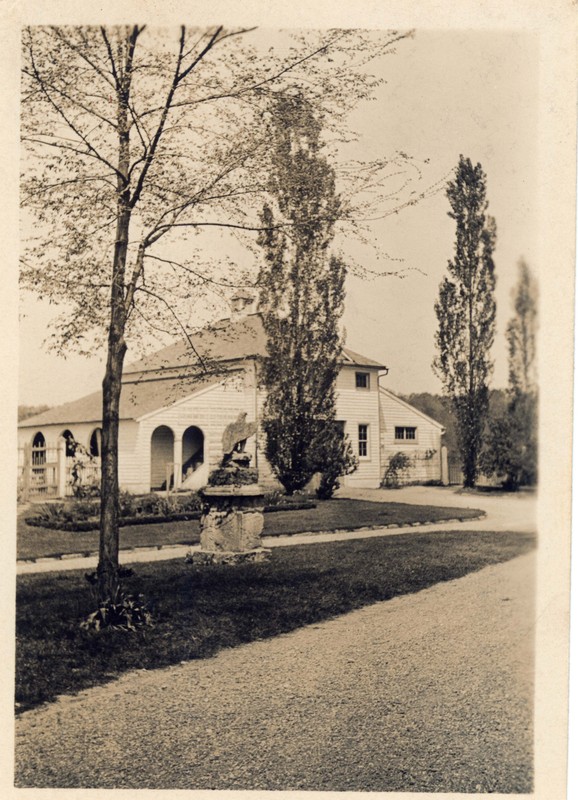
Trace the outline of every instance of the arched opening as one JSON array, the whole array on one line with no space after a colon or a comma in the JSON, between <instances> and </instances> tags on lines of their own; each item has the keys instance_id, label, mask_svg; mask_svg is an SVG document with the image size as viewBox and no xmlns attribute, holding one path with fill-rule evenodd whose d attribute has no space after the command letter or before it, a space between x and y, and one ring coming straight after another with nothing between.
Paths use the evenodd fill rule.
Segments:
<instances>
[{"instance_id":1,"label":"arched opening","mask_svg":"<svg viewBox=\"0 0 578 800\"><path fill-rule=\"evenodd\" d=\"M38 432L33 436L31 457L33 465L41 465L46 463L46 443L45 438L42 432Z\"/></svg>"},{"instance_id":2,"label":"arched opening","mask_svg":"<svg viewBox=\"0 0 578 800\"><path fill-rule=\"evenodd\" d=\"M74 457L76 450L76 442L72 433L70 430L67 429L61 432L60 437L65 439L66 445L66 457L70 458Z\"/></svg>"},{"instance_id":3,"label":"arched opening","mask_svg":"<svg viewBox=\"0 0 578 800\"><path fill-rule=\"evenodd\" d=\"M161 425L154 430L151 439L151 489L155 490L167 488L167 474L169 479L169 488L173 481L174 447L174 435L172 429L165 425Z\"/></svg>"},{"instance_id":4,"label":"arched opening","mask_svg":"<svg viewBox=\"0 0 578 800\"><path fill-rule=\"evenodd\" d=\"M184 478L197 470L204 463L204 436L202 431L196 426L191 426L184 431L182 439L182 474Z\"/></svg>"},{"instance_id":5,"label":"arched opening","mask_svg":"<svg viewBox=\"0 0 578 800\"><path fill-rule=\"evenodd\" d=\"M102 428L95 428L92 433L90 437L89 446L89 452L91 456L95 457L100 458L101 454L102 442Z\"/></svg>"},{"instance_id":6,"label":"arched opening","mask_svg":"<svg viewBox=\"0 0 578 800\"><path fill-rule=\"evenodd\" d=\"M196 491L207 485L209 472L209 468L208 457L205 451L205 439L203 431L196 426L191 426L184 431L182 438L182 475L181 488Z\"/></svg>"}]
</instances>

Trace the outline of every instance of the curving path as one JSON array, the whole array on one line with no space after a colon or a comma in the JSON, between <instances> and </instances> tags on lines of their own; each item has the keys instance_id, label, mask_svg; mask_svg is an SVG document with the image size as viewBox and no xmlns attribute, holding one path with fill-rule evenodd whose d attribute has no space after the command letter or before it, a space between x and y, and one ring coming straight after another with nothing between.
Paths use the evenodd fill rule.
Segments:
<instances>
[{"instance_id":1,"label":"curving path","mask_svg":"<svg viewBox=\"0 0 578 800\"><path fill-rule=\"evenodd\" d=\"M461 494L453 487L430 487L414 486L396 490L370 489L340 489L336 496L380 502L398 502L425 505L482 509L487 514L484 518L461 522L456 520L444 523L434 523L430 525L409 526L392 529L385 528L371 528L322 533L316 532L263 538L263 545L268 548L332 541L337 538L342 539L368 538L427 530L501 530L531 532L535 530L536 501L534 495L521 493L512 495L481 494ZM16 574L63 571L78 569L96 569L97 557L73 557L63 556L62 559L40 558L33 562L18 562ZM184 558L188 552L200 549L200 545L191 546L171 545L161 548L140 548L134 551L120 551L120 561L124 564Z\"/></svg>"},{"instance_id":2,"label":"curving path","mask_svg":"<svg viewBox=\"0 0 578 800\"><path fill-rule=\"evenodd\" d=\"M16 783L17 787L367 791L479 792L530 792L532 785L532 719L535 555L529 554L414 594L379 603L287 635L225 651L210 660L189 662L164 670L130 673L111 683L22 714L16 722ZM532 516L529 502L524 513L510 517L508 530L525 529ZM483 521L462 525L496 530L505 506ZM469 504L481 508L477 495Z\"/></svg>"}]
</instances>

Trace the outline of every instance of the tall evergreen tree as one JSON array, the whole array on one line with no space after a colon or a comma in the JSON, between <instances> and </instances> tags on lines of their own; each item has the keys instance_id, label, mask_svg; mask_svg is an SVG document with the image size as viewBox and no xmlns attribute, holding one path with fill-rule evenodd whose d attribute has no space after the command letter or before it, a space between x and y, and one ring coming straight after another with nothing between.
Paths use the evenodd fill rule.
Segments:
<instances>
[{"instance_id":1,"label":"tall evergreen tree","mask_svg":"<svg viewBox=\"0 0 578 800\"><path fill-rule=\"evenodd\" d=\"M494 219L487 215L486 176L480 164L473 166L470 159L460 156L454 179L449 182L446 194L451 207L449 215L456 223L455 257L448 264L448 274L440 284L439 297L435 309L439 325L436 340L438 354L433 363L434 371L442 381L446 394L451 401L456 415L458 439L464 477L464 487L474 487L478 472L478 463L489 402L488 382L493 366L490 353L495 333L495 279L493 257L496 235Z\"/></svg>"},{"instance_id":2,"label":"tall evergreen tree","mask_svg":"<svg viewBox=\"0 0 578 800\"><path fill-rule=\"evenodd\" d=\"M535 282L525 261L521 260L519 264L519 279L513 294L514 315L509 322L506 333L508 345L509 379L507 409L492 419L481 463L485 475L497 475L503 478L503 486L510 490L517 490L520 486L533 485L537 482L538 468L537 418L538 394L535 371L536 365L537 289Z\"/></svg>"},{"instance_id":3,"label":"tall evergreen tree","mask_svg":"<svg viewBox=\"0 0 578 800\"><path fill-rule=\"evenodd\" d=\"M289 494L302 489L316 472L322 472L321 494L331 495L339 475L355 468L355 460L335 419L335 384L339 368L342 340L339 329L339 321L343 311L346 268L342 259L330 252L335 226L341 212L341 202L336 192L334 171L323 154L320 118L301 96L278 98L272 106L270 139L273 165L269 185L272 202L265 205L262 215L263 231L257 240L264 253L265 265L260 274L260 302L267 339L267 354L262 363L261 378L267 393L263 423L266 436L266 455L276 475Z\"/></svg>"},{"instance_id":4,"label":"tall evergreen tree","mask_svg":"<svg viewBox=\"0 0 578 800\"><path fill-rule=\"evenodd\" d=\"M509 369L509 387L512 392L532 393L536 392L536 376L535 371L537 312L537 286L528 266L524 259L520 259L518 283L514 291L514 309L515 313L508 325L506 335L508 343Z\"/></svg>"}]
</instances>

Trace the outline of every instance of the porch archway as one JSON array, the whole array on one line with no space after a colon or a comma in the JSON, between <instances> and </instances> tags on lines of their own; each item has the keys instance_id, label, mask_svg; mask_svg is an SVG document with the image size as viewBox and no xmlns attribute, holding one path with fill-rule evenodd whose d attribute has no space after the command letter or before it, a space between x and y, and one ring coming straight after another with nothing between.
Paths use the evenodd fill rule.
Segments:
<instances>
[{"instance_id":1,"label":"porch archway","mask_svg":"<svg viewBox=\"0 0 578 800\"><path fill-rule=\"evenodd\" d=\"M60 437L65 439L66 445L66 457L70 458L74 457L76 448L76 443L73 435L71 431L66 429L60 433Z\"/></svg>"},{"instance_id":2,"label":"porch archway","mask_svg":"<svg viewBox=\"0 0 578 800\"><path fill-rule=\"evenodd\" d=\"M151 437L151 490L167 489L166 483L167 479L167 465L170 465L169 478L171 485L174 479L173 473L174 455L174 434L171 428L165 425L161 425L154 430Z\"/></svg>"},{"instance_id":3,"label":"porch archway","mask_svg":"<svg viewBox=\"0 0 578 800\"><path fill-rule=\"evenodd\" d=\"M182 472L183 478L192 472L196 471L200 465L204 462L204 435L201 429L196 426L191 426L184 431L182 438Z\"/></svg>"},{"instance_id":4,"label":"porch archway","mask_svg":"<svg viewBox=\"0 0 578 800\"><path fill-rule=\"evenodd\" d=\"M202 430L198 427L193 425L188 427L184 432L182 436L182 473L181 488L196 491L205 486L208 481L208 461L205 444L205 436Z\"/></svg>"},{"instance_id":5,"label":"porch archway","mask_svg":"<svg viewBox=\"0 0 578 800\"><path fill-rule=\"evenodd\" d=\"M33 465L40 465L46 463L46 441L42 432L38 431L34 436L32 442L32 450L31 459Z\"/></svg>"},{"instance_id":6,"label":"porch archway","mask_svg":"<svg viewBox=\"0 0 578 800\"><path fill-rule=\"evenodd\" d=\"M99 458L101 456L102 438L102 428L98 427L93 430L93 431L90 437L89 444L89 452L91 456Z\"/></svg>"}]
</instances>

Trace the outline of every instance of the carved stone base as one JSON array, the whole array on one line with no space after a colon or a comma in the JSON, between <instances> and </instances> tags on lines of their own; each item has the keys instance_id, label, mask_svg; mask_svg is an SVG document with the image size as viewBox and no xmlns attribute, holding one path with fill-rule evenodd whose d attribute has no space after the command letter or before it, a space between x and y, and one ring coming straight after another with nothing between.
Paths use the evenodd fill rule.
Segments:
<instances>
[{"instance_id":1,"label":"carved stone base","mask_svg":"<svg viewBox=\"0 0 578 800\"><path fill-rule=\"evenodd\" d=\"M268 561L271 554L271 550L264 548L257 549L241 552L211 551L197 551L187 554L185 561L194 565L202 566L228 564L226 565L235 565L245 563L256 563Z\"/></svg>"},{"instance_id":2,"label":"carved stone base","mask_svg":"<svg viewBox=\"0 0 578 800\"><path fill-rule=\"evenodd\" d=\"M204 503L203 514L201 520L201 550L213 552L244 552L256 550L261 547L261 536L264 526L263 503L263 490L255 484L246 486L229 486L209 487L202 492Z\"/></svg>"},{"instance_id":3,"label":"carved stone base","mask_svg":"<svg viewBox=\"0 0 578 800\"><path fill-rule=\"evenodd\" d=\"M264 523L263 514L260 509L240 510L235 508L224 510L212 508L202 517L201 546L203 551L243 552L253 550L259 547Z\"/></svg>"}]
</instances>

